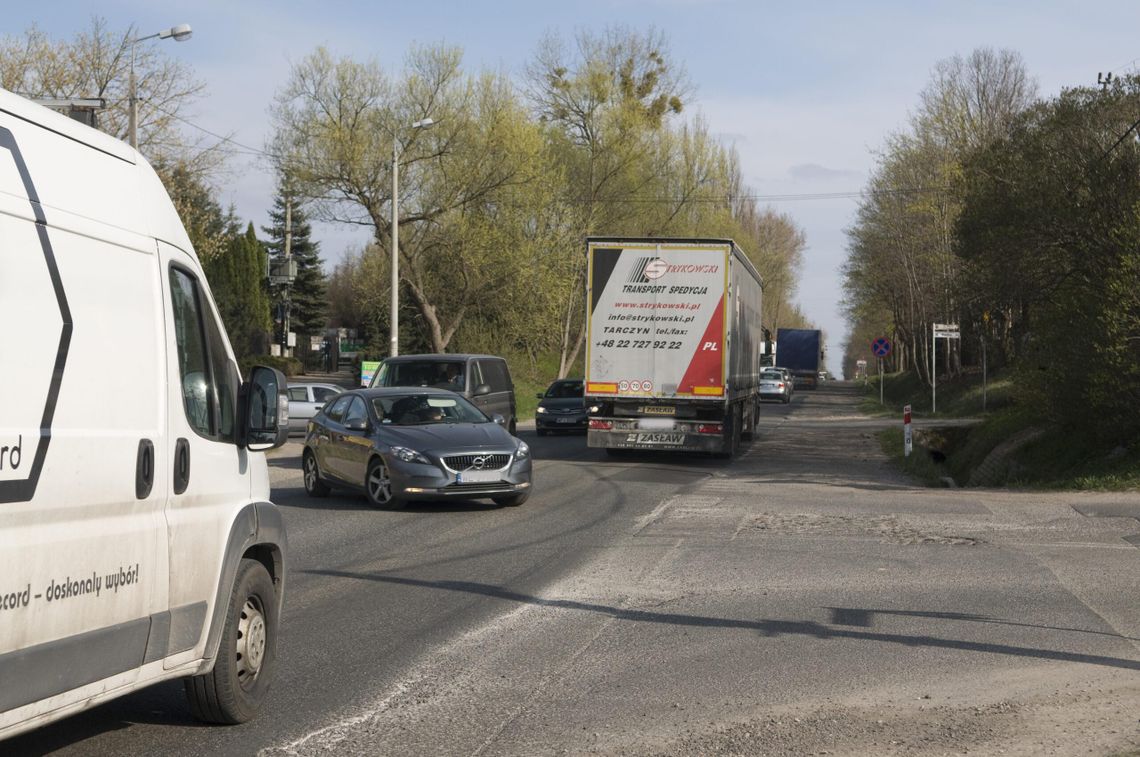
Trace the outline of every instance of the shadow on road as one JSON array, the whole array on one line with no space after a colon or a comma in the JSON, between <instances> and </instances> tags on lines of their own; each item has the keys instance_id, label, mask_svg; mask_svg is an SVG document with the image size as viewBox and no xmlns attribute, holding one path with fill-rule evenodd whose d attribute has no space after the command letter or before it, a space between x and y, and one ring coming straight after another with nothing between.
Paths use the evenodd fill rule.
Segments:
<instances>
[{"instance_id":1,"label":"shadow on road","mask_svg":"<svg viewBox=\"0 0 1140 757\"><path fill-rule=\"evenodd\" d=\"M1094 665L1140 671L1140 661L1102 655L1088 654L1005 644L970 641L926 635L895 634L839 628L813 621L749 620L648 611L569 600L547 599L508 590L498 586L468 581L432 581L373 573L361 573L333 570L314 570L305 572L327 576L476 594L522 604L595 613L627 621L657 623L679 626L752 630L767 638L789 635L803 635L822 640L845 639L915 647L925 647Z\"/></svg>"},{"instance_id":2,"label":"shadow on road","mask_svg":"<svg viewBox=\"0 0 1140 757\"><path fill-rule=\"evenodd\" d=\"M1129 641L1140 641L1140 639L1120 634L1101 631L1020 622L970 613L961 613L938 611L913 611L855 608L826 607L831 614L831 624L861 627L872 627L874 623L874 616L879 615L926 618L983 623L1017 627L1097 635Z\"/></svg>"}]
</instances>

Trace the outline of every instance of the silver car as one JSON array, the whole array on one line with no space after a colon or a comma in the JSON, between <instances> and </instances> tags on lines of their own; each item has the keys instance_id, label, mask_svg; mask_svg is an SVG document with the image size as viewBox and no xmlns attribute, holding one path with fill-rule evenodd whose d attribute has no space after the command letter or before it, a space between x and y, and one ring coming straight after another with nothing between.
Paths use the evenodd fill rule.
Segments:
<instances>
[{"instance_id":1,"label":"silver car","mask_svg":"<svg viewBox=\"0 0 1140 757\"><path fill-rule=\"evenodd\" d=\"M763 368L760 377L759 393L761 400L777 400L786 404L791 401L794 389L794 383L787 368Z\"/></svg>"},{"instance_id":2,"label":"silver car","mask_svg":"<svg viewBox=\"0 0 1140 757\"><path fill-rule=\"evenodd\" d=\"M325 404L344 392L344 388L330 384L290 383L288 387L289 407L289 434L305 432L309 421Z\"/></svg>"},{"instance_id":3,"label":"silver car","mask_svg":"<svg viewBox=\"0 0 1140 757\"><path fill-rule=\"evenodd\" d=\"M460 395L439 388L391 388L346 391L312 419L302 455L305 490L312 496L326 497L332 487L363 491L374 507L398 508L412 500L491 498L498 505L517 506L527 501L531 486L532 465L529 445L507 433L503 416L489 417Z\"/></svg>"}]
</instances>

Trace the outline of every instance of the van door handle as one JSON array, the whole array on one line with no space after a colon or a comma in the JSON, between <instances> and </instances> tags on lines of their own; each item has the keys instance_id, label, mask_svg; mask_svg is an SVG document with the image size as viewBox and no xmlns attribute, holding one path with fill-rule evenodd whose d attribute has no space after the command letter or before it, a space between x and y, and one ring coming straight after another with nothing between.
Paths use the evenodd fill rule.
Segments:
<instances>
[{"instance_id":1,"label":"van door handle","mask_svg":"<svg viewBox=\"0 0 1140 757\"><path fill-rule=\"evenodd\" d=\"M188 441L184 438L179 438L176 443L174 463L174 471L173 482L174 494L179 495L185 492L188 487L190 475L190 449Z\"/></svg>"},{"instance_id":2,"label":"van door handle","mask_svg":"<svg viewBox=\"0 0 1140 757\"><path fill-rule=\"evenodd\" d=\"M148 498L152 490L154 478L154 451L153 442L148 439L140 439L138 447L136 466L136 498L142 500Z\"/></svg>"}]
</instances>

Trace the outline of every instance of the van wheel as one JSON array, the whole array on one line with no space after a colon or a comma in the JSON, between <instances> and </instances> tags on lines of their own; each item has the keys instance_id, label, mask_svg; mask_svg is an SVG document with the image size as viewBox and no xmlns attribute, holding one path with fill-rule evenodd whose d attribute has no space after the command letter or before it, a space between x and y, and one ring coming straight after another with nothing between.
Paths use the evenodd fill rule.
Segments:
<instances>
[{"instance_id":1,"label":"van wheel","mask_svg":"<svg viewBox=\"0 0 1140 757\"><path fill-rule=\"evenodd\" d=\"M496 505L508 507L515 507L520 506L526 502L529 497L529 492L522 492L524 493L508 496L494 497L493 501Z\"/></svg>"},{"instance_id":2,"label":"van wheel","mask_svg":"<svg viewBox=\"0 0 1140 757\"><path fill-rule=\"evenodd\" d=\"M303 459L303 474L304 486L307 494L314 497L322 498L327 497L330 493L330 488L320 477L319 467L314 454L310 451L306 449Z\"/></svg>"},{"instance_id":3,"label":"van wheel","mask_svg":"<svg viewBox=\"0 0 1140 757\"><path fill-rule=\"evenodd\" d=\"M376 457L372 459L368 466L365 483L365 491L369 501L374 507L390 509L399 509L403 507L404 503L393 496L391 476L388 467L381 458Z\"/></svg>"},{"instance_id":4,"label":"van wheel","mask_svg":"<svg viewBox=\"0 0 1140 757\"><path fill-rule=\"evenodd\" d=\"M225 623L216 660L210 673L185 679L184 683L192 713L196 719L209 723L232 724L244 723L254 717L266 695L276 666L276 646L279 611L276 590L267 570L259 561L244 558L240 564L225 616Z\"/></svg>"}]
</instances>

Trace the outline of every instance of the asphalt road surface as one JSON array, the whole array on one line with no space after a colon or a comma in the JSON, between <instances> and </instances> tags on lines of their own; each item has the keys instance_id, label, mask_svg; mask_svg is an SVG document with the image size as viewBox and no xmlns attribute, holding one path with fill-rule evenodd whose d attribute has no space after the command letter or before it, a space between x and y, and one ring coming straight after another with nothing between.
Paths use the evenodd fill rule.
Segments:
<instances>
[{"instance_id":1,"label":"asphalt road surface","mask_svg":"<svg viewBox=\"0 0 1140 757\"><path fill-rule=\"evenodd\" d=\"M278 675L266 710L256 721L239 727L201 727L192 720L179 683L159 685L0 745L2 754L434 755L631 754L1120 754L1140 747L1140 495L921 489L889 467L874 436L880 422L858 416L853 388L831 383L816 392L801 391L791 405L765 405L758 437L734 462L653 454L614 458L586 448L582 436L542 437L520 432L536 452L535 493L523 507L502 509L476 502L415 506L403 512L373 511L363 498L342 493L321 501L303 494L296 442L271 455L275 500L285 511L291 550Z\"/></svg>"}]
</instances>

